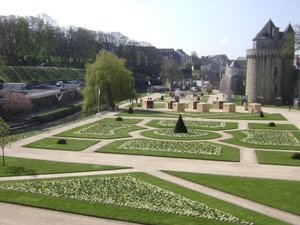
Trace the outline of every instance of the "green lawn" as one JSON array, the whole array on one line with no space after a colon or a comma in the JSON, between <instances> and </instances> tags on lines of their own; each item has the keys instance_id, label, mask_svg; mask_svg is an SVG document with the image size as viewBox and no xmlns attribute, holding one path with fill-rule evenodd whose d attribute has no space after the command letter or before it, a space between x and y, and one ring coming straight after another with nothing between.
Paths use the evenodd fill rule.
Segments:
<instances>
[{"instance_id":1,"label":"green lawn","mask_svg":"<svg viewBox=\"0 0 300 225\"><path fill-rule=\"evenodd\" d=\"M212 175L182 172L166 171L171 174L199 184L203 185L229 193L238 196L260 203L292 213L300 216L300 210L299 206L300 198L299 191L300 193L300 182L298 181L277 180L256 178L237 177L231 176Z\"/></svg>"},{"instance_id":2,"label":"green lawn","mask_svg":"<svg viewBox=\"0 0 300 225\"><path fill-rule=\"evenodd\" d=\"M1 201L50 209L79 214L91 216L108 218L133 222L142 224L163 225L172 225L176 224L195 225L201 224L210 225L214 225L229 224L219 221L185 216L181 216L169 213L163 213L146 210L141 210L125 207L120 207L112 205L106 205L83 201L73 200L61 198L57 198L48 196L31 194L19 192L0 190L0 201ZM214 208L224 211L247 221L252 222L257 225L283 225L287 223L269 217L237 206L224 201L187 189L183 187L143 173L132 173L131 176L153 185L175 193L194 201L198 201ZM4 182L0 182L0 184L6 183L27 182L27 181L8 181ZM107 175L108 176L126 176L123 174ZM75 178L62 178L58 180L73 179Z\"/></svg>"},{"instance_id":3,"label":"green lawn","mask_svg":"<svg viewBox=\"0 0 300 225\"><path fill-rule=\"evenodd\" d=\"M215 155L201 154L181 153L169 151L159 151L160 147L160 142L158 142L157 146L158 150L156 151L145 150L129 149L119 149L117 148L128 141L129 140L118 140L111 143L109 144L104 146L97 150L96 151L96 152L105 153L128 154L135 155L144 155L162 157L186 158L191 159L199 159L208 160L225 161L238 162L240 161L239 150L238 148L231 147L229 146L221 145L213 143L214 145L223 147L222 148L222 152L220 156ZM186 142L186 148L189 148L189 142ZM147 139L140 139L142 140L147 140ZM150 140L148 139L149 142Z\"/></svg>"},{"instance_id":4,"label":"green lawn","mask_svg":"<svg viewBox=\"0 0 300 225\"><path fill-rule=\"evenodd\" d=\"M219 122L211 121L195 121L189 120L191 121L184 120L184 122L187 128L196 129L209 130L216 131L220 130L237 129L238 127L238 123L236 122L224 122L225 126L218 126L218 124L214 125L214 123L218 123ZM175 124L169 125L159 124L162 122L167 120L161 119L159 120L152 120L146 124L144 125L148 126L160 128L168 128L173 127L174 129L177 120L173 120ZM208 124L207 126L201 125L201 123L206 124L206 123ZM191 125L189 125L189 123L190 121ZM195 123L194 125L192 124Z\"/></svg>"},{"instance_id":5,"label":"green lawn","mask_svg":"<svg viewBox=\"0 0 300 225\"><path fill-rule=\"evenodd\" d=\"M105 123L109 123L113 122L125 124L136 124L142 121L142 119L137 119L121 118L124 120L120 121L116 121L116 118L104 118L99 121L100 122Z\"/></svg>"},{"instance_id":6,"label":"green lawn","mask_svg":"<svg viewBox=\"0 0 300 225\"><path fill-rule=\"evenodd\" d=\"M106 123L101 123L101 121L97 122L96 122L77 127L66 131L55 135L53 136L64 137L85 138L104 139L123 138L132 136L128 134L131 131L144 129L144 128L128 123L118 123L114 122ZM115 131L114 127L116 127Z\"/></svg>"},{"instance_id":7,"label":"green lawn","mask_svg":"<svg viewBox=\"0 0 300 225\"><path fill-rule=\"evenodd\" d=\"M251 148L271 149L278 150L300 150L299 147L300 146L278 145L265 145L257 144L246 142L240 141L243 139L247 137L248 136L240 131L226 131L226 133L233 135L233 137L229 139L224 140L220 140L223 142L241 146L243 146ZM300 140L300 132L295 131L291 131L292 134L299 140Z\"/></svg>"},{"instance_id":8,"label":"green lawn","mask_svg":"<svg viewBox=\"0 0 300 225\"><path fill-rule=\"evenodd\" d=\"M248 123L249 130L250 129L265 129L282 130L299 130L295 125L291 124L276 124L275 122L275 126L269 126L269 123Z\"/></svg>"},{"instance_id":9,"label":"green lawn","mask_svg":"<svg viewBox=\"0 0 300 225\"><path fill-rule=\"evenodd\" d=\"M300 166L300 160L298 159L292 159L291 157L293 153L294 152L288 152L270 151L264 151L256 150L256 155L259 163L262 164L282 165L293 166Z\"/></svg>"},{"instance_id":10,"label":"green lawn","mask_svg":"<svg viewBox=\"0 0 300 225\"><path fill-rule=\"evenodd\" d=\"M86 164L78 163L60 162L41 160L21 158L11 157L5 156L5 166L0 166L0 176L3 177L10 176L33 175L60 173L83 172L91 171L114 170L128 168L128 167L107 166L105 165Z\"/></svg>"},{"instance_id":11,"label":"green lawn","mask_svg":"<svg viewBox=\"0 0 300 225\"><path fill-rule=\"evenodd\" d=\"M217 133L214 132L204 131L197 129L188 129L188 133L184 134L173 135L176 133L173 133L173 129L158 129L156 130L150 130L142 131L141 134L142 135L146 137L154 138L158 139L177 140L204 140L213 139L221 137L221 135ZM164 131L170 131L165 135L164 136ZM200 136L203 133L208 134L206 135ZM157 134L154 132L158 132L163 134ZM198 135L196 134L199 133L200 135ZM169 135L167 134L172 133Z\"/></svg>"},{"instance_id":12,"label":"green lawn","mask_svg":"<svg viewBox=\"0 0 300 225\"><path fill-rule=\"evenodd\" d=\"M88 140L64 139L66 140L66 144L57 144L57 141L62 138L44 138L44 139L25 145L22 147L37 148L47 149L60 150L77 151L81 151L99 142L100 141L92 140Z\"/></svg>"}]
</instances>

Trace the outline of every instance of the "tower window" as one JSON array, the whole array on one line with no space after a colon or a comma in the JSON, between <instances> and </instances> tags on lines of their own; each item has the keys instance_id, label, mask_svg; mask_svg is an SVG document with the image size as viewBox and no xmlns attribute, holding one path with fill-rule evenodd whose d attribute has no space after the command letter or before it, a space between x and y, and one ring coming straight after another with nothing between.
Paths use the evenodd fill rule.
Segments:
<instances>
[{"instance_id":1,"label":"tower window","mask_svg":"<svg viewBox=\"0 0 300 225\"><path fill-rule=\"evenodd\" d=\"M278 72L278 67L274 67L274 76L276 76Z\"/></svg>"},{"instance_id":2,"label":"tower window","mask_svg":"<svg viewBox=\"0 0 300 225\"><path fill-rule=\"evenodd\" d=\"M277 93L277 84L275 84L274 88L274 92Z\"/></svg>"},{"instance_id":3,"label":"tower window","mask_svg":"<svg viewBox=\"0 0 300 225\"><path fill-rule=\"evenodd\" d=\"M262 38L266 38L266 32L263 32L261 35Z\"/></svg>"}]
</instances>

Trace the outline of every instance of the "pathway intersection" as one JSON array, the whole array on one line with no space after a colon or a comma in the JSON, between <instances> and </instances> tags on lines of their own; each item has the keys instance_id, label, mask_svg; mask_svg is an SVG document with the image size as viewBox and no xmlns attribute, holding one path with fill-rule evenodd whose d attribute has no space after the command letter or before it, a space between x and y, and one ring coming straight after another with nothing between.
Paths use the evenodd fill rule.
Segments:
<instances>
[{"instance_id":1,"label":"pathway intersection","mask_svg":"<svg viewBox=\"0 0 300 225\"><path fill-rule=\"evenodd\" d=\"M114 141L115 140L101 140L101 142L86 149L80 152L58 151L52 151L40 149L32 149L21 147L24 145L42 139L78 126L102 119L102 118L114 116L115 112L110 112L100 117L96 117L33 136L14 143L11 148L6 149L6 156L51 160L56 161L86 163L133 167L131 169L112 171L107 171L44 175L0 178L0 180L31 179L70 176L120 173L144 172L163 179L202 193L230 202L237 205L278 219L294 225L300 225L300 217L295 215L260 204L216 190L161 172L161 170L171 170L212 174L278 179L291 180L300 181L300 167L267 165L258 164L255 154L254 149L239 146L241 159L239 163L234 162L218 162L206 160L200 160L158 157L100 153L94 154L95 150ZM40 221L39 224L96 224L111 225L134 224L120 221L109 220L77 215L52 211L21 206L16 206L4 203L0 203L0 218L1 224L20 224L15 215L31 215L25 220L21 220L23 225L30 224L37 224L36 221ZM286 123L293 124L300 129L300 120L299 122L300 111L293 110L289 111L283 108L263 108L264 113L281 113L289 121L279 121L275 123ZM239 130L247 129L248 123L254 121L237 121ZM223 99L223 93L215 93L208 101L210 103L218 97L218 99ZM145 117L138 125L143 126L151 120L156 118ZM226 139L231 136L221 131L222 137L212 141L217 142L222 139ZM134 131L130 133L133 138L145 137L141 136L139 131ZM150 96L153 100L161 97L161 93L155 93ZM243 106L237 106L237 112L245 112ZM130 103L126 103L119 106L119 108L123 108ZM190 100L181 99L180 102L187 102ZM192 120L196 118L187 118ZM267 123L271 121L263 121Z\"/></svg>"}]
</instances>

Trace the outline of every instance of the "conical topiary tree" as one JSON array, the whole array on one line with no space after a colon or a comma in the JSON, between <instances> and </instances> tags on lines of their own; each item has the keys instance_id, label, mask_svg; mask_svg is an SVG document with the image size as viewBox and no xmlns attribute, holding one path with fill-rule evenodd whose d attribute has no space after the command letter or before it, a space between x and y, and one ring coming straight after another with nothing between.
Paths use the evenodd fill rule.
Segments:
<instances>
[{"instance_id":1,"label":"conical topiary tree","mask_svg":"<svg viewBox=\"0 0 300 225\"><path fill-rule=\"evenodd\" d=\"M185 125L181 115L179 115L179 117L177 121L176 125L173 132L176 133L188 133L187 129Z\"/></svg>"}]
</instances>

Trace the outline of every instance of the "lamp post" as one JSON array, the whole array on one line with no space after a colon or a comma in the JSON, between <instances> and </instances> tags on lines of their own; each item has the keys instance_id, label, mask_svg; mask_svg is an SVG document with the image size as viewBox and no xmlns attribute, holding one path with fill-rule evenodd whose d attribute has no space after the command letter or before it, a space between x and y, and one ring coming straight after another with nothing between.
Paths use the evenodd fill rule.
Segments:
<instances>
[{"instance_id":1,"label":"lamp post","mask_svg":"<svg viewBox=\"0 0 300 225\"><path fill-rule=\"evenodd\" d=\"M148 95L150 95L150 87L149 87L151 84L149 80L148 83Z\"/></svg>"},{"instance_id":2,"label":"lamp post","mask_svg":"<svg viewBox=\"0 0 300 225\"><path fill-rule=\"evenodd\" d=\"M100 88L99 86L98 93L98 114L97 112L96 116L99 117L101 116L100 111L100 96L101 90L100 92Z\"/></svg>"}]
</instances>

